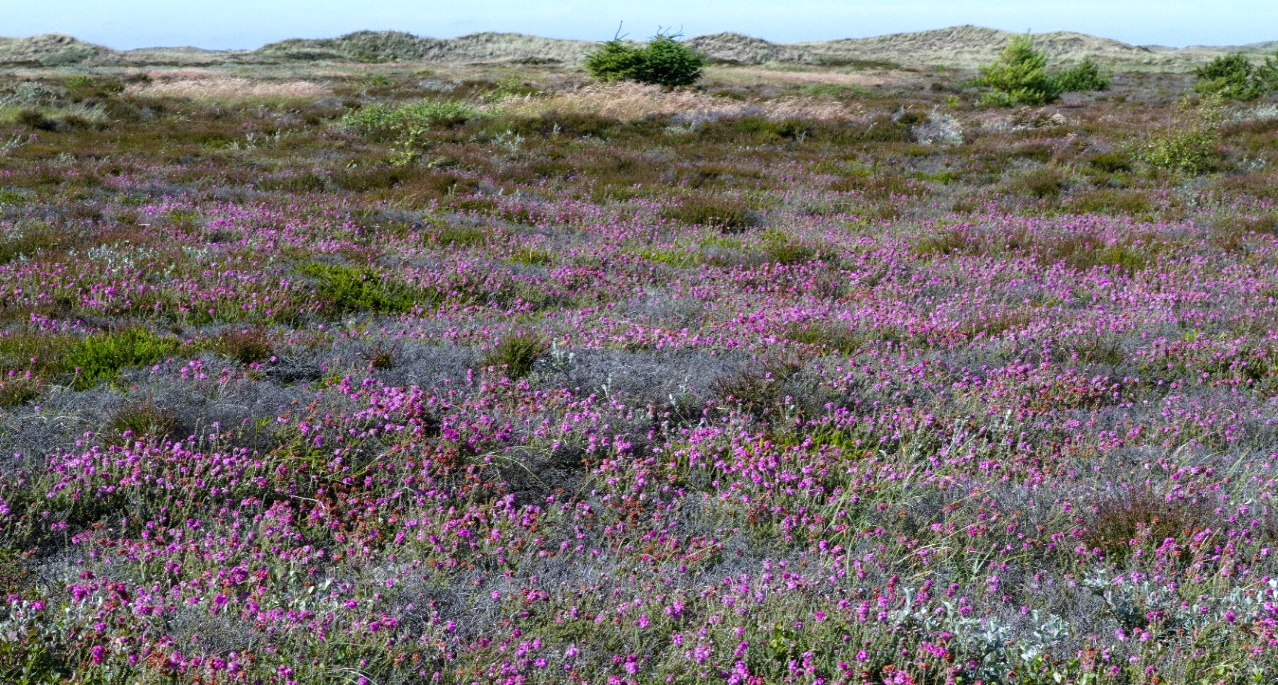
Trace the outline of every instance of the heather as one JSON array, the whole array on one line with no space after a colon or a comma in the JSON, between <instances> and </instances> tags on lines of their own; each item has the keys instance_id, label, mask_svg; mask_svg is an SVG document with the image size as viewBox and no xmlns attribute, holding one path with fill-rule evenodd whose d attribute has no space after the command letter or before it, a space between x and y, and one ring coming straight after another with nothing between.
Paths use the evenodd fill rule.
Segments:
<instances>
[{"instance_id":1,"label":"heather","mask_svg":"<svg viewBox=\"0 0 1278 685\"><path fill-rule=\"evenodd\" d=\"M808 89L858 76L839 64L790 71L708 65L696 90L593 84L582 73L534 64L431 67L395 64L214 73L27 70L1 79L0 251L0 682L73 683L1263 683L1278 677L1278 514L1273 510L1278 454L1278 223L1274 103L1196 99L1193 75L1116 73L1109 92L1064 93L1053 107L986 107L970 72L884 68L879 86Z\"/></svg>"}]
</instances>

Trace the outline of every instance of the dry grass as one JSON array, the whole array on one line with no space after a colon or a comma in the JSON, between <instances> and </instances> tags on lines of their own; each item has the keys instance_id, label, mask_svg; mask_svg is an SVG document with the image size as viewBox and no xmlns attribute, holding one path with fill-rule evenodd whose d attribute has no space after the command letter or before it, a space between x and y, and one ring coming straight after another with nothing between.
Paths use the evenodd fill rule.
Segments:
<instances>
[{"instance_id":1,"label":"dry grass","mask_svg":"<svg viewBox=\"0 0 1278 685\"><path fill-rule=\"evenodd\" d=\"M772 83L827 84L854 87L882 87L907 85L922 80L920 76L908 72L892 71L883 71L848 73L816 69L808 71L773 69L758 67L721 67L708 69L706 73L709 78L727 83Z\"/></svg>"},{"instance_id":2,"label":"dry grass","mask_svg":"<svg viewBox=\"0 0 1278 685\"><path fill-rule=\"evenodd\" d=\"M507 99L498 104L506 113L535 117L550 112L596 116L631 121L653 116L679 116L693 122L750 116L760 116L772 120L803 119L822 121L848 120L859 115L861 111L835 101L806 98L782 98L766 101L741 101L725 99L688 91L668 91L656 86L627 83L594 85L544 96Z\"/></svg>"},{"instance_id":3,"label":"dry grass","mask_svg":"<svg viewBox=\"0 0 1278 685\"><path fill-rule=\"evenodd\" d=\"M196 70L183 70L179 72L161 72L161 77L148 84L137 84L129 86L126 91L130 95L158 97L180 97L205 100L239 100L264 98L311 99L329 96L332 92L328 87L309 81L295 80L278 82L256 80L245 78L220 76Z\"/></svg>"}]
</instances>

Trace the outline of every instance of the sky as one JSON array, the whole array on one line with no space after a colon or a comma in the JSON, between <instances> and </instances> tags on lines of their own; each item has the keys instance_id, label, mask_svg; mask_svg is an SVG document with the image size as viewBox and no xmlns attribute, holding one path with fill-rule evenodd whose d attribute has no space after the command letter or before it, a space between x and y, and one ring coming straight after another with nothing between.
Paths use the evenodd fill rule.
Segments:
<instances>
[{"instance_id":1,"label":"sky","mask_svg":"<svg viewBox=\"0 0 1278 685\"><path fill-rule=\"evenodd\" d=\"M597 40L611 39L620 21L631 38L646 38L662 27L681 28L686 37L731 30L777 42L860 37L969 24L1015 31L1077 31L1142 45L1235 45L1278 39L1278 3L1274 0L991 0L917 0L895 1L851 0L643 0L550 0L543 2L517 0L0 0L0 35L17 36L57 32L118 49L192 45L208 49L253 48L289 37L321 38L363 29L407 31L421 36L448 37L483 31L512 31L551 37Z\"/></svg>"}]
</instances>

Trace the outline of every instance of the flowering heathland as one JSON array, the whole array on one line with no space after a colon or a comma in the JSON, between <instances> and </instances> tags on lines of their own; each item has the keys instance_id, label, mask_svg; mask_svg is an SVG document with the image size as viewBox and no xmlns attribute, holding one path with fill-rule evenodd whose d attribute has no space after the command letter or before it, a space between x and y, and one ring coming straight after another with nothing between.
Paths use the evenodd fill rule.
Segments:
<instances>
[{"instance_id":1,"label":"flowering heathland","mask_svg":"<svg viewBox=\"0 0 1278 685\"><path fill-rule=\"evenodd\" d=\"M1141 161L1144 139L1168 125L1140 78L1115 80L1130 96L1063 112L979 110L975 93L948 86L814 101L809 119L802 91L709 83L713 95L660 95L697 103L697 115L608 116L607 89L485 98L491 82L388 72L295 89L336 94L309 101L263 85L241 100L184 99L147 85L49 79L38 102L0 126L0 334L0 681L93 683L1262 683L1278 678L1278 511L1278 230L1273 181L1275 119L1259 108L1216 124L1218 176L1189 177ZM600 100L587 111L554 109L577 98ZM67 113L97 107L98 122Z\"/></svg>"}]
</instances>

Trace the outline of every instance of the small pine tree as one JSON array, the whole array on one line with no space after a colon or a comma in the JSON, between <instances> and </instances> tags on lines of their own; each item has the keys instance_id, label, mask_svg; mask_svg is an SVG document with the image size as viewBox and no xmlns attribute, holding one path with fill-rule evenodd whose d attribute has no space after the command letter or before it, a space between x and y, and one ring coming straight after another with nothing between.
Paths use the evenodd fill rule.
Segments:
<instances>
[{"instance_id":1,"label":"small pine tree","mask_svg":"<svg viewBox=\"0 0 1278 685\"><path fill-rule=\"evenodd\" d=\"M1047 56L1042 52L1034 49L1030 36L1022 35L1011 39L996 62L980 67L981 82L993 90L982 98L987 103L1005 105L1023 104L1040 105L1055 101L1061 94L1060 84L1046 70Z\"/></svg>"},{"instance_id":2,"label":"small pine tree","mask_svg":"<svg viewBox=\"0 0 1278 685\"><path fill-rule=\"evenodd\" d=\"M705 64L705 57L689 48L677 40L678 34L658 34L651 39L644 50L644 58L636 73L637 81L671 87L690 85L700 79L702 68Z\"/></svg>"},{"instance_id":3,"label":"small pine tree","mask_svg":"<svg viewBox=\"0 0 1278 685\"><path fill-rule=\"evenodd\" d=\"M584 66L593 77L606 82L627 80L670 87L690 85L700 79L705 58L680 42L677 34L658 33L644 47L636 47L625 44L619 36L604 43L586 58Z\"/></svg>"},{"instance_id":4,"label":"small pine tree","mask_svg":"<svg viewBox=\"0 0 1278 685\"><path fill-rule=\"evenodd\" d=\"M585 68L594 78L607 82L622 80L633 80L644 59L644 51L639 48L626 45L619 36L604 43L587 57L584 63Z\"/></svg>"}]
</instances>

